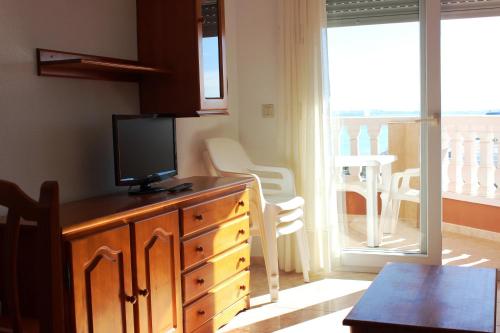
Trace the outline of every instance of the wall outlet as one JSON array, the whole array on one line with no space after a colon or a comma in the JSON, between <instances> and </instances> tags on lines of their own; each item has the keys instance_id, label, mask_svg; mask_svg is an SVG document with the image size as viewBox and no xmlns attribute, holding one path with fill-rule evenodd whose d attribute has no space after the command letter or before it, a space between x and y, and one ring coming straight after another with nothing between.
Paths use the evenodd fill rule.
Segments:
<instances>
[{"instance_id":1,"label":"wall outlet","mask_svg":"<svg viewBox=\"0 0 500 333\"><path fill-rule=\"evenodd\" d=\"M263 104L262 107L262 117L265 118L273 118L275 115L274 104Z\"/></svg>"}]
</instances>

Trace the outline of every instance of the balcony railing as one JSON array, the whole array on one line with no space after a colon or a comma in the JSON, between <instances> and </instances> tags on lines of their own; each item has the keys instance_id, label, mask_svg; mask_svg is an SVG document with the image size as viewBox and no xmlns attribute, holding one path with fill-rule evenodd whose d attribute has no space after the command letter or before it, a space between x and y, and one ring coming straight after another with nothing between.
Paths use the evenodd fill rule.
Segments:
<instances>
[{"instance_id":1,"label":"balcony railing","mask_svg":"<svg viewBox=\"0 0 500 333\"><path fill-rule=\"evenodd\" d=\"M444 196L453 199L462 200L496 206L500 206L500 190L496 184L500 184L500 166L498 162L498 147L500 135L500 116L462 116L460 117L447 117L443 118L442 135L442 145L450 150L449 159L445 159L443 167L443 188Z\"/></svg>"},{"instance_id":2,"label":"balcony railing","mask_svg":"<svg viewBox=\"0 0 500 333\"><path fill-rule=\"evenodd\" d=\"M498 157L500 134L500 116L443 116L442 121L442 147L447 151L443 160L442 169L443 197L457 200L466 201L500 207L500 188L496 185L500 183L500 166ZM384 126L389 126L392 121L401 119L410 122L416 119L407 117L403 118L367 117L341 117L341 129L344 133L340 139L340 144L349 148L351 156L360 154L360 147L365 146L365 152L368 147L371 154L379 154L386 152L378 150L380 146L387 147L390 134L382 135ZM348 139L348 144L344 141Z\"/></svg>"}]
</instances>

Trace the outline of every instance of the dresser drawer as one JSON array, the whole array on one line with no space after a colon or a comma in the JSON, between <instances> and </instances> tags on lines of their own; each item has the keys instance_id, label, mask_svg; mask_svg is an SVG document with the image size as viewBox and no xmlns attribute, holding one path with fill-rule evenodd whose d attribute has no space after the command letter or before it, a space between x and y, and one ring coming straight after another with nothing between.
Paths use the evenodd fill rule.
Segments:
<instances>
[{"instance_id":1,"label":"dresser drawer","mask_svg":"<svg viewBox=\"0 0 500 333\"><path fill-rule=\"evenodd\" d=\"M207 261L207 263L201 267L189 273L185 274L182 278L182 282L184 294L184 302L186 303L205 292L209 289L229 278L239 272L249 267L250 259L250 248L249 244L245 243L239 246L213 258Z\"/></svg>"},{"instance_id":2,"label":"dresser drawer","mask_svg":"<svg viewBox=\"0 0 500 333\"><path fill-rule=\"evenodd\" d=\"M246 215L235 220L219 225L216 229L201 235L182 242L183 258L183 269L187 269L195 265L236 245L245 241L249 238L249 217Z\"/></svg>"},{"instance_id":3,"label":"dresser drawer","mask_svg":"<svg viewBox=\"0 0 500 333\"><path fill-rule=\"evenodd\" d=\"M228 323L232 319L240 312L244 310L249 308L249 298L250 297L246 296L235 303L214 317L194 331L193 333L211 333L216 332L219 328Z\"/></svg>"},{"instance_id":4,"label":"dresser drawer","mask_svg":"<svg viewBox=\"0 0 500 333\"><path fill-rule=\"evenodd\" d=\"M241 298L249 294L249 285L250 275L249 271L243 271L236 276L213 289L209 291L209 293L194 303L184 308L184 313L185 331L188 333L193 331L236 302Z\"/></svg>"},{"instance_id":5,"label":"dresser drawer","mask_svg":"<svg viewBox=\"0 0 500 333\"><path fill-rule=\"evenodd\" d=\"M199 204L181 209L182 225L182 235L185 236L206 228L220 223L225 221L248 213L249 209L249 198L248 191L242 191Z\"/></svg>"}]
</instances>

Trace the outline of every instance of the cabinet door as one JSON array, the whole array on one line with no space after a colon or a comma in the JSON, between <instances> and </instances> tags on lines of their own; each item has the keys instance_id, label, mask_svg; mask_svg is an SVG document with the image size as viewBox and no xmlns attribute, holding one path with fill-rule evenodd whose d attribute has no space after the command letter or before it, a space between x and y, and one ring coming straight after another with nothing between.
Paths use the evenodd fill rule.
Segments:
<instances>
[{"instance_id":1,"label":"cabinet door","mask_svg":"<svg viewBox=\"0 0 500 333\"><path fill-rule=\"evenodd\" d=\"M72 273L75 329L76 333L85 333L134 332L133 305L137 300L132 292L131 269L130 234L129 226L125 226L71 241L69 245L72 262Z\"/></svg>"},{"instance_id":2,"label":"cabinet door","mask_svg":"<svg viewBox=\"0 0 500 333\"><path fill-rule=\"evenodd\" d=\"M224 0L197 0L198 32L200 75L201 113L218 112L227 109L227 85L225 43L224 4Z\"/></svg>"},{"instance_id":3,"label":"cabinet door","mask_svg":"<svg viewBox=\"0 0 500 333\"><path fill-rule=\"evenodd\" d=\"M139 311L139 324L141 333L182 332L182 319L180 273L180 250L178 225L179 221L177 210L169 213L138 222L134 224L135 236L135 248L137 268L137 283L136 288L139 299L138 303Z\"/></svg>"}]
</instances>

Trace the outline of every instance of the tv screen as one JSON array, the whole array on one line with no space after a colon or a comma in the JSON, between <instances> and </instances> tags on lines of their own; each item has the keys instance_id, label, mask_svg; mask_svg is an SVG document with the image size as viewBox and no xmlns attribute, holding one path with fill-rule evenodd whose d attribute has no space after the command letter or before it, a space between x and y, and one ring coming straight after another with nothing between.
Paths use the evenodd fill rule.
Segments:
<instances>
[{"instance_id":1,"label":"tv screen","mask_svg":"<svg viewBox=\"0 0 500 333\"><path fill-rule=\"evenodd\" d=\"M176 175L177 171L175 137L175 118L152 115L131 116L121 115L113 115L113 127L115 158L115 173L116 185L140 185L143 190L150 188L148 184Z\"/></svg>"}]
</instances>

